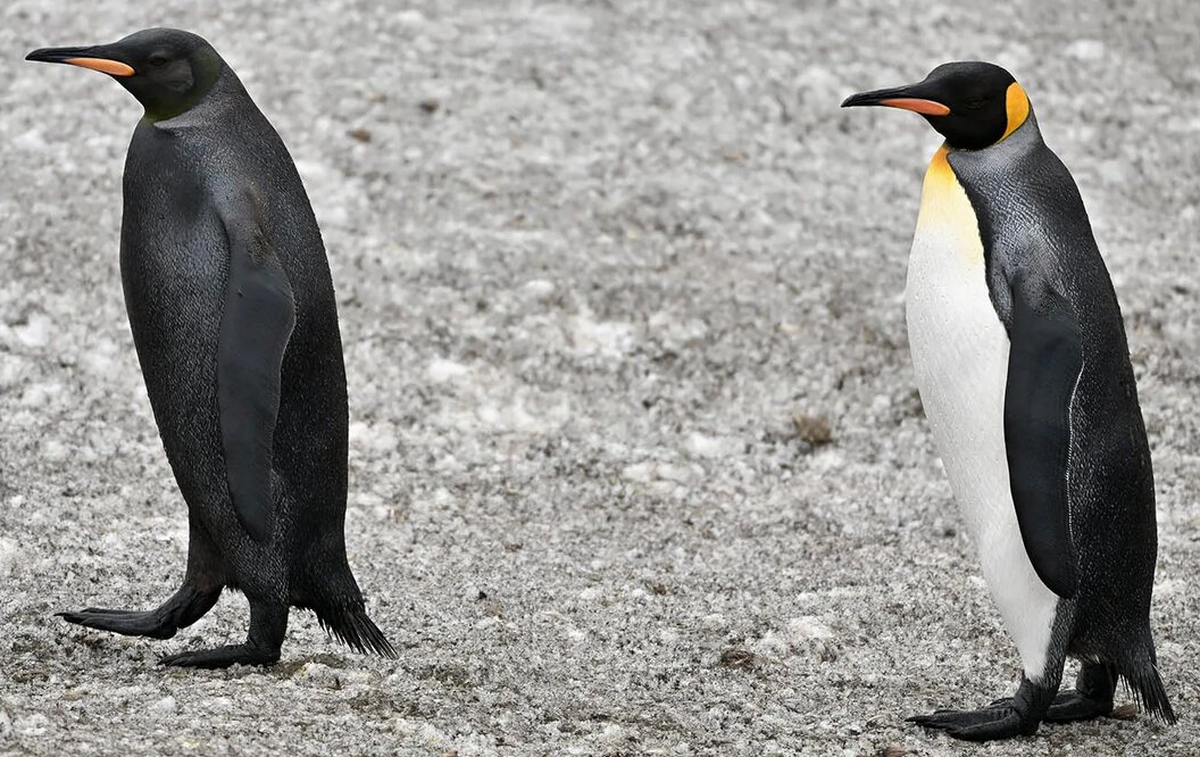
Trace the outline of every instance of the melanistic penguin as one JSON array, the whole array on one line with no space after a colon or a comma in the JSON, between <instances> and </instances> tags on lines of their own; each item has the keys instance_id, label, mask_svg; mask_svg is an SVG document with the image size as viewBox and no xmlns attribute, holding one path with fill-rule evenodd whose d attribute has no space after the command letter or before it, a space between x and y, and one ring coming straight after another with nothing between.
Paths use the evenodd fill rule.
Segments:
<instances>
[{"instance_id":1,"label":"melanistic penguin","mask_svg":"<svg viewBox=\"0 0 1200 757\"><path fill-rule=\"evenodd\" d=\"M179 30L150 28L108 45L36 50L27 60L72 64L104 72L122 84L146 109L133 134L125 169L120 265L128 316L152 408L169 461L189 510L189 552L183 586L159 608L148 612L95 609L60 614L69 622L124 634L168 638L206 614L225 587L240 589L249 600L251 619L246 643L167 656L162 664L214 668L236 664L271 664L279 659L290 606L313 610L324 628L356 650L395 656L392 647L368 616L345 552L344 521L347 492L347 391L334 292L322 240L305 190L283 142L217 52L201 37Z\"/></svg>"},{"instance_id":2,"label":"melanistic penguin","mask_svg":"<svg viewBox=\"0 0 1200 757\"><path fill-rule=\"evenodd\" d=\"M910 347L922 402L956 499L976 543L986 581L1023 660L1024 677L1015 696L978 710L941 710L909 720L963 739L988 740L1035 733L1040 722L1086 719L1110 714L1117 678L1124 678L1148 712L1169 723L1176 720L1157 671L1149 614L1156 557L1156 523L1151 460L1118 303L1076 185L1062 162L1044 143L1027 96L1008 71L982 61L942 64L918 84L853 95L842 106L882 105L916 111L946 139L926 171L907 278L906 311ZM1082 662L1074 690L1058 693L1067 656Z\"/></svg>"}]
</instances>

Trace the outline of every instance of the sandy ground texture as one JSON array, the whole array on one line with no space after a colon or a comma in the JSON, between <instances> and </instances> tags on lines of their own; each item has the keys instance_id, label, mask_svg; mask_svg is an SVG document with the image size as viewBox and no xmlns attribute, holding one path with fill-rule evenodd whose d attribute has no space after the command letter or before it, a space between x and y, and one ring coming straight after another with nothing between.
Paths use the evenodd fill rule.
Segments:
<instances>
[{"instance_id":1,"label":"sandy ground texture","mask_svg":"<svg viewBox=\"0 0 1200 757\"><path fill-rule=\"evenodd\" d=\"M311 4L77 3L13 0L0 6L0 424L0 754L807 755L1192 755L1200 751L1200 587L1200 425L1193 403L1199 383L1199 10L1191 0L1131 0L1073 10L1056 3L759 2L336 0ZM923 168L938 138L914 115L837 108L851 91L917 80L942 60L978 57L1004 63L1023 81L1049 140L1079 181L1123 304L1157 471L1160 561L1153 614L1163 675L1182 722L1169 729L1138 718L1042 729L1034 738L978 748L927 735L902 720L937 706L978 706L1015 688L1019 663L980 577L914 393L901 305L905 266ZM281 663L270 670L166 671L154 665L162 654L242 639L248 614L238 594L171 641L134 640L68 626L51 613L88 606L152 608L177 587L186 554L185 512L156 434L128 331L117 267L121 164L139 106L100 74L21 61L36 46L104 42L153 24L192 28L213 41L291 147L322 224L339 296L352 410L348 545L372 614L400 650L396 662L356 655L326 639L310 614L294 613Z\"/></svg>"}]
</instances>

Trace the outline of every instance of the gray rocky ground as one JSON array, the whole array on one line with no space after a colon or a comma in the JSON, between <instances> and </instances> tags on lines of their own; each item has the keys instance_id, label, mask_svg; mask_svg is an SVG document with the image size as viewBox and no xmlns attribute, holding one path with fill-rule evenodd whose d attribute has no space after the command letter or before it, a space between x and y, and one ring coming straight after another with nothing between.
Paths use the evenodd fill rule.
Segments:
<instances>
[{"instance_id":1,"label":"gray rocky ground","mask_svg":"<svg viewBox=\"0 0 1200 757\"><path fill-rule=\"evenodd\" d=\"M0 754L811 755L1190 755L1199 752L1200 423L1192 406L1200 379L1198 224L1200 148L1198 9L1190 0L1131 0L1108 4L831 2L369 2L226 4L7 1L0 10L0 674ZM922 734L902 717L940 705L978 705L1009 691L1019 678L1017 659L979 576L914 393L900 301L921 173L937 137L915 116L837 109L848 92L918 79L939 61L990 58L1014 70L1032 97L1049 142L1074 169L1122 300L1156 463L1161 549L1154 615L1163 672L1182 723L1170 729L1139 719L1045 728L1033 739L976 747ZM272 670L162 671L159 655L242 637L245 600L228 594L213 613L169 642L132 640L66 626L50 613L88 605L153 607L176 587L186 551L185 513L156 435L123 310L116 260L123 154L139 108L100 74L20 61L35 46L107 41L152 24L193 28L221 49L291 147L321 220L340 301L353 417L348 543L372 613L400 650L396 662L358 656L327 640L310 615L294 614L282 662Z\"/></svg>"}]
</instances>

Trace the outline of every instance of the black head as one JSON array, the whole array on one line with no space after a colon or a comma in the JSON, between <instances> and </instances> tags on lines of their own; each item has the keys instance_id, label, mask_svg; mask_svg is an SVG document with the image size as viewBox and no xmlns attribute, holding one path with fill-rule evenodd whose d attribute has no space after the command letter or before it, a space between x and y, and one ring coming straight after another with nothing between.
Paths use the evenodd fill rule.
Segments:
<instances>
[{"instance_id":1,"label":"black head","mask_svg":"<svg viewBox=\"0 0 1200 757\"><path fill-rule=\"evenodd\" d=\"M1001 67L985 62L954 62L938 66L921 82L911 85L856 94L843 101L842 107L877 105L907 109L922 114L933 127L944 136L951 147L959 149L981 149L999 142L1022 124L1028 117L1030 106L1026 95L1010 73Z\"/></svg>"},{"instance_id":2,"label":"black head","mask_svg":"<svg viewBox=\"0 0 1200 757\"><path fill-rule=\"evenodd\" d=\"M217 79L224 63L214 49L201 37L181 30L157 28L140 31L111 44L82 47L40 49L28 54L26 60L71 64L97 70L112 76L136 97L145 108L147 118L154 120L169 118L186 111L202 100Z\"/></svg>"}]
</instances>

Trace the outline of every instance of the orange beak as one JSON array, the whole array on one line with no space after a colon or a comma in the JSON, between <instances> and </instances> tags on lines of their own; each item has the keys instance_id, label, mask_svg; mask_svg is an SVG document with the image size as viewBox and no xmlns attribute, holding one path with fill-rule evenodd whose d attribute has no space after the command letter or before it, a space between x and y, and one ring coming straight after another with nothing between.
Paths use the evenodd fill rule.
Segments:
<instances>
[{"instance_id":1,"label":"orange beak","mask_svg":"<svg viewBox=\"0 0 1200 757\"><path fill-rule=\"evenodd\" d=\"M135 73L134 69L127 64L112 60L100 58L79 57L64 59L63 63L82 67L121 77L131 76Z\"/></svg>"},{"instance_id":2,"label":"orange beak","mask_svg":"<svg viewBox=\"0 0 1200 757\"><path fill-rule=\"evenodd\" d=\"M47 48L32 51L25 60L54 63L63 63L82 67L119 77L129 77L135 74L134 68L127 64L112 58L108 46L95 46L91 47Z\"/></svg>"},{"instance_id":3,"label":"orange beak","mask_svg":"<svg viewBox=\"0 0 1200 757\"><path fill-rule=\"evenodd\" d=\"M879 100L879 105L909 110L925 115L940 116L950 115L951 110L947 106L932 100L916 98L892 98Z\"/></svg>"},{"instance_id":4,"label":"orange beak","mask_svg":"<svg viewBox=\"0 0 1200 757\"><path fill-rule=\"evenodd\" d=\"M951 114L951 108L937 101L921 97L921 84L910 86L878 90L860 93L851 96L842 103L842 107L869 106L884 106L908 110L927 116L946 116Z\"/></svg>"}]
</instances>

